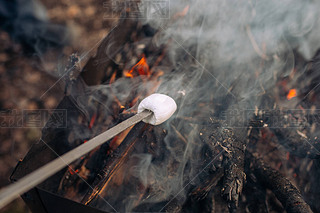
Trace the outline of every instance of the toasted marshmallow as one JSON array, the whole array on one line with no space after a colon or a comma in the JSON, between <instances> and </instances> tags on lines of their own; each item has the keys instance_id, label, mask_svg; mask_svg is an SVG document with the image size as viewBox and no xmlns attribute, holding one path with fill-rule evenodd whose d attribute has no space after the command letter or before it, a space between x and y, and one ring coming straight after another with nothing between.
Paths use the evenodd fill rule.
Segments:
<instances>
[{"instance_id":1,"label":"toasted marshmallow","mask_svg":"<svg viewBox=\"0 0 320 213\"><path fill-rule=\"evenodd\" d=\"M168 96L163 94L156 93L149 96L142 100L138 107L138 113L139 113L145 110L149 110L153 112L154 113L150 116L142 120L146 123L152 124L153 125L157 125L162 123L169 119L174 113L176 111L177 107L176 103L175 102L172 98Z\"/></svg>"}]
</instances>

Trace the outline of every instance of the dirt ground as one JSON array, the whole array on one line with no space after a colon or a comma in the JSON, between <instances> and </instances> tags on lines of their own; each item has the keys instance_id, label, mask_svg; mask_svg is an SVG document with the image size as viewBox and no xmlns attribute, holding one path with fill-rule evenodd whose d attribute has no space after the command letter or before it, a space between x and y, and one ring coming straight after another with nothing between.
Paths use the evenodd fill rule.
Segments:
<instances>
[{"instance_id":1,"label":"dirt ground","mask_svg":"<svg viewBox=\"0 0 320 213\"><path fill-rule=\"evenodd\" d=\"M98 43L108 32L115 23L116 19L106 19L103 15L109 11L103 3L107 1L79 0L41 0L47 11L47 15L52 23L64 25L72 32L72 36L71 43L63 48L61 52L49 52L40 58L24 54L20 44L12 40L7 32L0 30L0 109L2 114L9 109L18 113L26 109L54 109L63 96L63 89L60 82L58 82L60 70L65 66L61 62L61 54L64 60L72 53L77 53L83 57L83 63L94 53L95 48ZM17 126L14 128L1 127L0 132L0 188L10 183L9 178L19 159L23 158L33 143L40 139L41 133L41 128L21 128ZM0 211L2 213L15 213L30 212L20 197ZM19 118L20 115L14 115Z\"/></svg>"}]
</instances>

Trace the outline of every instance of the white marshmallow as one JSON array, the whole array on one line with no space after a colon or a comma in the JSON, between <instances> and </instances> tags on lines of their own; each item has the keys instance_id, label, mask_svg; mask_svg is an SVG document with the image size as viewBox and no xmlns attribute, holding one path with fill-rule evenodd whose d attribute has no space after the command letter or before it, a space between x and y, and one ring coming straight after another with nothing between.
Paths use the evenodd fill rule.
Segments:
<instances>
[{"instance_id":1,"label":"white marshmallow","mask_svg":"<svg viewBox=\"0 0 320 213\"><path fill-rule=\"evenodd\" d=\"M172 98L168 96L163 94L156 93L149 96L142 100L138 107L138 113L142 112L144 110L149 110L153 112L154 113L150 116L142 120L146 123L153 124L151 125L156 125L160 124L164 122L171 117L176 110L177 106L175 102Z\"/></svg>"}]
</instances>

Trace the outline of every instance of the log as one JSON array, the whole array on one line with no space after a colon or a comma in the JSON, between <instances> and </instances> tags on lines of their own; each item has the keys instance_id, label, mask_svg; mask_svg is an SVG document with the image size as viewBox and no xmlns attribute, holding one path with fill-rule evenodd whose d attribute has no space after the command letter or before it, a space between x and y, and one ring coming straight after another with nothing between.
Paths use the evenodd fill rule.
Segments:
<instances>
[{"instance_id":1,"label":"log","mask_svg":"<svg viewBox=\"0 0 320 213\"><path fill-rule=\"evenodd\" d=\"M301 194L299 190L286 178L282 176L279 172L272 168L268 165L261 159L255 156L247 151L246 154L246 160L250 165L250 166L258 180L261 184L272 191L288 213L312 213L310 206L306 203Z\"/></svg>"}]
</instances>

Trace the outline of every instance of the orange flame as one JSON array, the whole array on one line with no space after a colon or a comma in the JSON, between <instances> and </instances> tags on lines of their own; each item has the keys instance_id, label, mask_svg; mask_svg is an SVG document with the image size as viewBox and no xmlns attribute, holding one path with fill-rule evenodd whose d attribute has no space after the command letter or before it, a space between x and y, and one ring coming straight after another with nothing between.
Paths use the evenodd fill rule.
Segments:
<instances>
[{"instance_id":1,"label":"orange flame","mask_svg":"<svg viewBox=\"0 0 320 213\"><path fill-rule=\"evenodd\" d=\"M73 170L69 165L68 170L71 175L76 175L74 174L79 173L79 170L78 169L74 170Z\"/></svg>"},{"instance_id":2,"label":"orange flame","mask_svg":"<svg viewBox=\"0 0 320 213\"><path fill-rule=\"evenodd\" d=\"M176 18L185 16L188 12L190 7L188 4L185 8L184 6L184 9L182 11L178 12L175 14L174 13L173 19L177 19Z\"/></svg>"},{"instance_id":3,"label":"orange flame","mask_svg":"<svg viewBox=\"0 0 320 213\"><path fill-rule=\"evenodd\" d=\"M115 81L117 72L115 72L117 71L113 72L112 76L111 76L109 84L110 83L111 84Z\"/></svg>"},{"instance_id":4,"label":"orange flame","mask_svg":"<svg viewBox=\"0 0 320 213\"><path fill-rule=\"evenodd\" d=\"M95 122L97 114L96 116L96 113L94 113L90 121L89 125L89 129L93 129L92 128Z\"/></svg>"},{"instance_id":5,"label":"orange flame","mask_svg":"<svg viewBox=\"0 0 320 213\"><path fill-rule=\"evenodd\" d=\"M297 92L296 89L291 89L287 95L287 99L289 100L297 96Z\"/></svg>"},{"instance_id":6,"label":"orange flame","mask_svg":"<svg viewBox=\"0 0 320 213\"><path fill-rule=\"evenodd\" d=\"M150 76L149 64L148 66L145 56L143 56L139 62L135 65L132 68L129 72L124 75L127 77L133 78L134 77L133 73L136 69L137 70L139 75L145 75Z\"/></svg>"}]
</instances>

